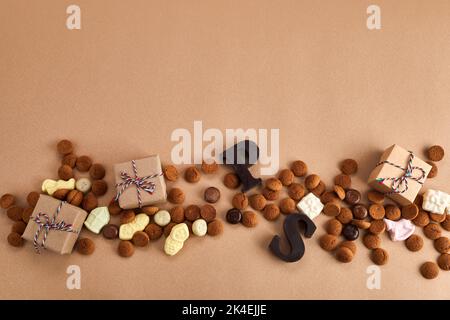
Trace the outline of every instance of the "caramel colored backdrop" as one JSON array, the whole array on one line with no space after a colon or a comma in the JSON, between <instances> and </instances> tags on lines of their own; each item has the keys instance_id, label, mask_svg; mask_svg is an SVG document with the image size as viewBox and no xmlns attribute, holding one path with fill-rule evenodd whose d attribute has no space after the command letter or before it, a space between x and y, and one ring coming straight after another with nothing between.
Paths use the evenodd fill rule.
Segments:
<instances>
[{"instance_id":1,"label":"caramel colored backdrop","mask_svg":"<svg viewBox=\"0 0 450 320\"><path fill-rule=\"evenodd\" d=\"M0 0L0 194L11 192L23 200L29 191L39 190L43 178L55 178L60 161L54 146L60 138L73 139L78 155L87 154L108 167L107 179L112 187L112 164L159 152L164 163L170 163L171 132L178 127L192 130L193 120L202 120L205 128L280 128L280 165L285 168L291 160L302 159L330 186L338 170L338 161L351 156L359 161L361 169L354 180L357 187L365 191L365 181L381 150L395 142L423 156L423 149L430 144L442 144L450 152L450 41L450 2L446 0L362 1L241 0L139 1L44 1ZM318 229L314 237L306 241L307 252L301 262L288 264L273 257L267 247L273 235L281 232L282 220L272 224L261 218L257 229L226 225L224 234L217 238L189 239L181 253L174 257L164 256L162 239L144 249L138 249L131 259L120 258L116 252L118 241L112 242L84 231L84 235L95 239L96 250L93 256L47 254L35 256L30 243L18 250L5 242L12 224L5 214L0 214L0 298L80 298L199 299L218 298L255 299L359 298L363 299L450 298L450 273L441 272L437 279L430 281L421 278L418 269L421 263L438 257L430 240L425 239L424 249L417 253L408 252L403 243L393 243L384 235L382 246L390 252L390 262L382 268L381 290L366 289L366 269L371 263L368 251L358 239L358 252L352 264L340 264L328 253L319 248L317 240L324 231L325 216L316 220ZM223 168L217 176L204 178L195 186L177 183L187 191L187 203L201 204L203 187L217 185L224 194L218 206L219 218L223 218L233 195L220 182L227 169ZM439 165L439 176L426 184L450 192L450 174L448 156ZM70 31L65 27L67 6L73 2L81 7L82 29ZM367 6L373 3L381 6L382 30L370 31L366 28ZM81 290L68 290L66 269L70 264L81 267ZM101 201L102 205L114 194L112 188Z\"/></svg>"}]
</instances>

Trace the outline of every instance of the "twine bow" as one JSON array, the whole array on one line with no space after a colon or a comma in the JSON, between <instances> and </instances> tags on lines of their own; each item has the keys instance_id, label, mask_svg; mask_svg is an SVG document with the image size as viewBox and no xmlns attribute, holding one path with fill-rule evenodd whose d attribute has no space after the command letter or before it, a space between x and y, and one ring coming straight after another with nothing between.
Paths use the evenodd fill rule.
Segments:
<instances>
[{"instance_id":1,"label":"twine bow","mask_svg":"<svg viewBox=\"0 0 450 320\"><path fill-rule=\"evenodd\" d=\"M67 224L62 220L58 222L56 219L60 212L62 207L66 202L61 201L57 208L53 218L50 219L49 215L45 213L41 212L36 215L37 216L31 219L38 224L38 228L35 234L33 239L33 243L36 253L40 254L40 248L45 249L45 243L47 239L49 231L52 230L78 233L78 231L73 229L72 224ZM39 243L38 239L42 231L43 233L43 240Z\"/></svg>"},{"instance_id":2,"label":"twine bow","mask_svg":"<svg viewBox=\"0 0 450 320\"><path fill-rule=\"evenodd\" d=\"M156 187L155 183L149 180L157 177L162 175L162 172L157 174L150 175L142 177L138 176L137 168L135 160L131 160L134 177L132 177L127 173L122 171L120 175L123 181L116 184L117 192L116 191L115 201L117 201L125 190L132 185L136 186L138 202L139 204L139 208L143 207L142 206L141 190L142 190L150 194L154 193Z\"/></svg>"},{"instance_id":3,"label":"twine bow","mask_svg":"<svg viewBox=\"0 0 450 320\"><path fill-rule=\"evenodd\" d=\"M408 181L411 180L415 181L420 184L424 183L423 179L425 178L426 174L424 169L420 167L412 165L414 157L414 155L410 150L409 152L408 163L406 168L404 168L387 160L379 162L376 167L383 164L388 164L397 168L405 172L399 177L377 178L378 183L382 184L386 181L392 181L391 187L392 191L386 194L398 194L406 192L408 189ZM415 170L420 171L420 176L414 176L413 174Z\"/></svg>"}]
</instances>

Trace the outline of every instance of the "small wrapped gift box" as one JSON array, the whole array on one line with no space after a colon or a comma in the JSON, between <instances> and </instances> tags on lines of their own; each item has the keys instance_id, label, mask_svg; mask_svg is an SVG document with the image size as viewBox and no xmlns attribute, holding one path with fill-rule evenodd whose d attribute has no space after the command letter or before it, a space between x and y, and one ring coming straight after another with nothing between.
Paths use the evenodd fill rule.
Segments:
<instances>
[{"instance_id":1,"label":"small wrapped gift box","mask_svg":"<svg viewBox=\"0 0 450 320\"><path fill-rule=\"evenodd\" d=\"M28 223L25 231L21 237L32 242L38 254L43 248L62 254L69 254L71 253L87 215L87 212L80 208L46 195L40 195L39 199Z\"/></svg>"},{"instance_id":2,"label":"small wrapped gift box","mask_svg":"<svg viewBox=\"0 0 450 320\"><path fill-rule=\"evenodd\" d=\"M394 144L383 152L379 162L371 173L368 180L369 185L375 189L385 194L393 200L403 206L413 203L428 175L431 169L431 166L416 156L411 152L399 146Z\"/></svg>"},{"instance_id":3,"label":"small wrapped gift box","mask_svg":"<svg viewBox=\"0 0 450 320\"><path fill-rule=\"evenodd\" d=\"M115 178L116 184L116 195L115 199L119 202L119 206L123 209L127 209L140 208L147 205L165 202L167 197L166 192L166 187L161 167L159 155L153 155L143 159L130 161L114 165Z\"/></svg>"}]
</instances>

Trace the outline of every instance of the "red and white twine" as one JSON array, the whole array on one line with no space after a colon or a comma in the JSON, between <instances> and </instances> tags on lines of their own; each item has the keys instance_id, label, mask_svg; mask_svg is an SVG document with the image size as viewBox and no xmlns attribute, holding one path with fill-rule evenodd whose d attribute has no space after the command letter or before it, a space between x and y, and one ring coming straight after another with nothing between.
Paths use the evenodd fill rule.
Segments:
<instances>
[{"instance_id":1,"label":"red and white twine","mask_svg":"<svg viewBox=\"0 0 450 320\"><path fill-rule=\"evenodd\" d=\"M164 173L159 173L142 177L139 177L135 160L131 160L134 177L132 177L126 172L122 171L120 175L123 181L116 184L117 193L116 191L115 201L118 201L120 197L125 190L132 185L136 186L138 202L141 209L142 203L141 190L142 190L150 194L154 193L156 187L155 183L149 180L160 176Z\"/></svg>"},{"instance_id":2,"label":"red and white twine","mask_svg":"<svg viewBox=\"0 0 450 320\"><path fill-rule=\"evenodd\" d=\"M62 207L66 202L61 201L55 212L52 219L45 213L39 212L32 220L38 224L38 228L34 235L33 242L34 247L37 253L40 254L40 248L45 249L45 243L47 239L49 231L51 230L69 232L78 233L78 231L74 230L72 224L67 224L62 220L58 222L56 220L60 212ZM39 237L42 231L43 233L43 238L40 244L39 242Z\"/></svg>"},{"instance_id":3,"label":"red and white twine","mask_svg":"<svg viewBox=\"0 0 450 320\"><path fill-rule=\"evenodd\" d=\"M405 172L399 177L395 177L379 178L375 179L382 185L385 181L392 181L391 187L392 191L391 191L386 194L398 194L406 192L408 189L408 180L412 180L423 185L426 174L424 169L420 167L412 165L414 157L414 155L410 150L409 152L408 163L406 168L404 168L387 160L379 162L376 166L377 167L383 164L388 164L397 168ZM414 177L413 174L414 170L420 171L420 176Z\"/></svg>"}]
</instances>

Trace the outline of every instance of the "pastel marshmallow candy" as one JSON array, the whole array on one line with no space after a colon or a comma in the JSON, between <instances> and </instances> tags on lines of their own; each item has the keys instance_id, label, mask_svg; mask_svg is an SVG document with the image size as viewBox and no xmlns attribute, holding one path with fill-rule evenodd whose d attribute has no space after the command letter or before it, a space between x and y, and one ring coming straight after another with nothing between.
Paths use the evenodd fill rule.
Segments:
<instances>
[{"instance_id":1,"label":"pastel marshmallow candy","mask_svg":"<svg viewBox=\"0 0 450 320\"><path fill-rule=\"evenodd\" d=\"M143 231L150 221L150 219L148 215L143 213L139 213L141 214L136 215L135 219L131 222L126 224L121 225L119 229L119 238L122 240L131 240L135 232L139 231Z\"/></svg>"},{"instance_id":2,"label":"pastel marshmallow candy","mask_svg":"<svg viewBox=\"0 0 450 320\"><path fill-rule=\"evenodd\" d=\"M92 184L90 180L91 179L85 178L80 178L80 179L76 181L75 186L76 189L81 192L86 193L91 189Z\"/></svg>"},{"instance_id":3,"label":"pastel marshmallow candy","mask_svg":"<svg viewBox=\"0 0 450 320\"><path fill-rule=\"evenodd\" d=\"M415 227L414 225L411 221L406 219L402 219L398 221L394 221L386 219L384 219L384 221L386 225L386 230L387 230L392 241L403 241L410 237L414 232L415 231Z\"/></svg>"},{"instance_id":4,"label":"pastel marshmallow candy","mask_svg":"<svg viewBox=\"0 0 450 320\"><path fill-rule=\"evenodd\" d=\"M163 227L169 224L171 220L170 214L168 211L164 210L159 210L154 216L154 222L160 226Z\"/></svg>"},{"instance_id":5,"label":"pastel marshmallow candy","mask_svg":"<svg viewBox=\"0 0 450 320\"><path fill-rule=\"evenodd\" d=\"M184 242L175 240L173 238L169 237L167 237L165 241L164 250L164 251L167 255L172 256L178 253L182 248L184 244Z\"/></svg>"},{"instance_id":6,"label":"pastel marshmallow candy","mask_svg":"<svg viewBox=\"0 0 450 320\"><path fill-rule=\"evenodd\" d=\"M186 223L181 223L176 225L172 228L169 236L173 239L177 241L181 241L182 242L186 241L189 237L189 230Z\"/></svg>"},{"instance_id":7,"label":"pastel marshmallow candy","mask_svg":"<svg viewBox=\"0 0 450 320\"><path fill-rule=\"evenodd\" d=\"M60 189L67 189L71 190L75 189L75 180L76 179L72 178L66 181L64 180L60 180L56 181L51 179L47 179L43 181L42 186L42 191L45 192L50 195L53 195L53 193Z\"/></svg>"},{"instance_id":8,"label":"pastel marshmallow candy","mask_svg":"<svg viewBox=\"0 0 450 320\"><path fill-rule=\"evenodd\" d=\"M450 195L444 192L430 189L425 192L423 196L423 201L422 208L426 211L436 214L444 214L450 202Z\"/></svg>"},{"instance_id":9,"label":"pastel marshmallow candy","mask_svg":"<svg viewBox=\"0 0 450 320\"><path fill-rule=\"evenodd\" d=\"M311 220L318 216L322 211L324 207L325 206L321 203L320 199L311 192L307 195L301 199L297 206L300 212L308 216Z\"/></svg>"},{"instance_id":10,"label":"pastel marshmallow candy","mask_svg":"<svg viewBox=\"0 0 450 320\"><path fill-rule=\"evenodd\" d=\"M110 219L110 216L109 211L107 207L98 207L94 209L93 209L88 216L84 224L88 230L92 231L94 233L99 234L101 230L105 225L109 223Z\"/></svg>"},{"instance_id":11,"label":"pastel marshmallow candy","mask_svg":"<svg viewBox=\"0 0 450 320\"><path fill-rule=\"evenodd\" d=\"M197 236L205 236L207 232L207 224L205 220L203 219L198 219L194 221L192 225L192 232Z\"/></svg>"}]
</instances>

